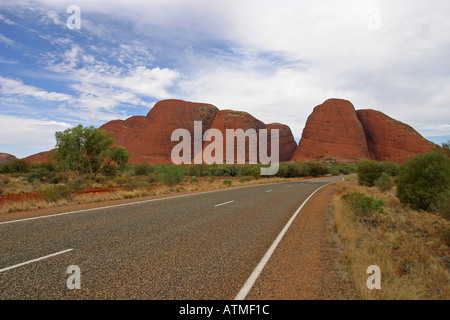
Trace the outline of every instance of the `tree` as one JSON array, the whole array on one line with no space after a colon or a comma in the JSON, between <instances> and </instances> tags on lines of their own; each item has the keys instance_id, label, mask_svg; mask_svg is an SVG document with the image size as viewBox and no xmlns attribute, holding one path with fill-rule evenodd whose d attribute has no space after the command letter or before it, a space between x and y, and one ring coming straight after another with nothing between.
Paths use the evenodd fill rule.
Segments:
<instances>
[{"instance_id":1,"label":"tree","mask_svg":"<svg viewBox=\"0 0 450 320\"><path fill-rule=\"evenodd\" d=\"M104 166L109 164L113 161L123 166L128 162L130 156L125 147L113 147L115 141L112 134L103 130L97 129L92 126L84 128L81 124L76 127L70 128L62 132L55 132L56 142L56 150L54 156L58 162L65 168L77 172L81 175L88 174L92 180L102 170Z\"/></svg>"},{"instance_id":2,"label":"tree","mask_svg":"<svg viewBox=\"0 0 450 320\"><path fill-rule=\"evenodd\" d=\"M411 204L414 207L426 210L430 210L439 202L442 195L450 190L450 158L445 155L441 152L436 150L428 153L419 155L411 158L406 162L400 166L400 171L397 180L397 196L402 202Z\"/></svg>"}]
</instances>

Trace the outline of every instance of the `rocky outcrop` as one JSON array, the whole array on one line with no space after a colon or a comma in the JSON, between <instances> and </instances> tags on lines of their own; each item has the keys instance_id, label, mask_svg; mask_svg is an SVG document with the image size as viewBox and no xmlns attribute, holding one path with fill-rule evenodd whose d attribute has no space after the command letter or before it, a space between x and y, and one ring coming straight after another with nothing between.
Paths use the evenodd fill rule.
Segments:
<instances>
[{"instance_id":1,"label":"rocky outcrop","mask_svg":"<svg viewBox=\"0 0 450 320\"><path fill-rule=\"evenodd\" d=\"M142 162L151 163L171 163L171 152L174 146L180 142L170 140L173 131L180 128L187 129L191 135L193 148L194 130L194 121L202 121L203 127L203 132L211 126L215 116L220 110L214 106L209 104L187 102L180 100L164 100L157 103L149 112L146 117L142 116L131 117L124 121L119 120L111 121L100 127L101 129L112 132L116 139L116 143L125 147L132 153L131 163L138 163Z\"/></svg>"},{"instance_id":2,"label":"rocky outcrop","mask_svg":"<svg viewBox=\"0 0 450 320\"><path fill-rule=\"evenodd\" d=\"M426 140L416 131L408 125L393 119L381 112L368 109L357 111L349 101L338 99L329 99L321 105L317 106L309 117L303 132L302 137L292 159L296 161L304 161L333 159L343 162L352 162L364 159L370 159L380 161L392 161L402 163L412 156L431 151L434 145L432 142Z\"/></svg>"},{"instance_id":3,"label":"rocky outcrop","mask_svg":"<svg viewBox=\"0 0 450 320\"><path fill-rule=\"evenodd\" d=\"M369 158L369 151L367 145L364 131L362 125L358 119L354 106L349 101L338 99L329 99L322 104L315 107L312 113L308 118L301 139L292 159L298 162L324 159L334 156L347 159L358 159Z\"/></svg>"},{"instance_id":4,"label":"rocky outcrop","mask_svg":"<svg viewBox=\"0 0 450 320\"><path fill-rule=\"evenodd\" d=\"M191 158L195 159L194 148L194 121L202 121L202 138L207 129L218 129L223 135L222 147L214 150L220 154L213 154L219 159L225 160L227 146L226 129L242 130L255 129L259 140L259 130L268 129L268 148L270 156L270 132L274 129L279 129L279 161L308 161L332 159L343 162L356 162L362 159L387 160L403 162L410 157L431 150L434 144L426 140L411 127L375 110L356 110L350 101L339 99L330 99L315 108L308 118L299 144L297 145L289 127L278 123L266 124L245 112L230 110L220 110L211 104L186 102L181 100L164 100L156 103L146 116L134 116L127 119L110 121L99 128L113 133L117 144L126 147L132 154L131 163L146 163L157 164L172 163L171 156L172 150L180 141L171 141L172 132L177 129L187 129L191 136ZM48 161L51 150L30 156L24 159L34 162ZM212 142L206 141L201 146L203 151L213 149L208 147ZM244 151L246 161L249 161L249 149L247 145ZM237 153L237 144L234 143L235 162Z\"/></svg>"},{"instance_id":5,"label":"rocky outcrop","mask_svg":"<svg viewBox=\"0 0 450 320\"><path fill-rule=\"evenodd\" d=\"M258 140L251 146L255 147L256 153L259 137L259 130L266 129L266 125L261 121L246 112L230 110L221 110L216 115L210 128L219 130L223 139L222 148L216 148L214 156L218 159L221 159L225 164L226 156L226 150L234 150L234 160L237 161L238 152L244 154L246 163L249 159L249 152L252 150L249 146L248 138L246 138L246 143L245 150L238 148L237 140L227 139L227 129L235 131L238 129L242 129L244 133L249 129L254 129ZM204 144L204 150L213 142L206 141ZM207 134L207 140L211 140L211 139Z\"/></svg>"},{"instance_id":6,"label":"rocky outcrop","mask_svg":"<svg viewBox=\"0 0 450 320\"><path fill-rule=\"evenodd\" d=\"M15 156L7 153L0 153L0 164L1 164L13 161L13 160L18 159Z\"/></svg>"},{"instance_id":7,"label":"rocky outcrop","mask_svg":"<svg viewBox=\"0 0 450 320\"><path fill-rule=\"evenodd\" d=\"M296 143L290 127L286 125L278 123L273 123L266 126L269 133L268 141L271 141L270 137L270 133L272 129L279 129L279 161L290 161L293 155L297 148L297 143Z\"/></svg>"},{"instance_id":8,"label":"rocky outcrop","mask_svg":"<svg viewBox=\"0 0 450 320\"><path fill-rule=\"evenodd\" d=\"M369 151L370 159L381 161L387 160L402 163L412 156L422 153L430 152L435 145L424 138L410 126L399 121L393 119L381 112L369 109L355 111L358 118L362 125L364 130Z\"/></svg>"}]
</instances>

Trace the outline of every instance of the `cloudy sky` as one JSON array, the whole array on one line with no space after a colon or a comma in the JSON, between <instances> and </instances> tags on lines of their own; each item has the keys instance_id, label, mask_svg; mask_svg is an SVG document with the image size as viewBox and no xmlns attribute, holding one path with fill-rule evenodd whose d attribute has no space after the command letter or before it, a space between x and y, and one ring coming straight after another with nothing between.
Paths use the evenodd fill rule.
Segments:
<instances>
[{"instance_id":1,"label":"cloudy sky","mask_svg":"<svg viewBox=\"0 0 450 320\"><path fill-rule=\"evenodd\" d=\"M450 1L382 0L327 1L293 0L169 0L112 1L100 0L40 1L0 0L0 151L23 157L53 148L55 144L54 133L78 124L99 126L110 120L126 118L133 115L146 115L157 101L171 98L215 104L219 109L233 109L248 112L265 123L278 122L288 124L298 141L311 110L329 98L343 98L351 101L357 109L374 108L412 126L424 136L438 144L450 139L450 5ZM77 20L76 11L68 10L69 5L77 5L81 14Z\"/></svg>"}]
</instances>

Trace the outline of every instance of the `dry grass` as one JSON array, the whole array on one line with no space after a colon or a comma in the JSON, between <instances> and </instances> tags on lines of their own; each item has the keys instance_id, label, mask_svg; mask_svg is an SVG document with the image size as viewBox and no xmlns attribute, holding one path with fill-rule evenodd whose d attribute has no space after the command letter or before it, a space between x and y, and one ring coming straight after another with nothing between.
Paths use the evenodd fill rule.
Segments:
<instances>
[{"instance_id":1,"label":"dry grass","mask_svg":"<svg viewBox=\"0 0 450 320\"><path fill-rule=\"evenodd\" d=\"M395 196L395 190L382 193L375 187L369 188L358 185L355 179L337 183L337 191L333 199L335 222L334 229L339 237L342 248L342 262L351 274L353 284L360 299L448 299L450 295L450 251L443 235L445 230L449 230L450 222L442 217L426 212L413 210L401 204ZM358 219L342 201L340 195L347 192L360 192L385 200L384 214L377 214L368 220ZM366 283L369 276L366 272L369 265L378 265L381 270L381 290L368 290Z\"/></svg>"}]
</instances>

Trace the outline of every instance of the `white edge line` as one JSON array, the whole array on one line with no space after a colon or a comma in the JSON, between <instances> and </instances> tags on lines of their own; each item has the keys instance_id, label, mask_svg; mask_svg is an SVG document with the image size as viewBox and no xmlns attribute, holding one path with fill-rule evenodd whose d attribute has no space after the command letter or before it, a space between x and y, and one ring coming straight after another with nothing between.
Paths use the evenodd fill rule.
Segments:
<instances>
[{"instance_id":1,"label":"white edge line","mask_svg":"<svg viewBox=\"0 0 450 320\"><path fill-rule=\"evenodd\" d=\"M334 183L334 182L322 186L315 190L301 205L296 211L290 219L277 237L263 257L259 263L255 268L239 292L236 296L234 300L244 300L247 295L253 286L260 274L283 237L294 220L303 207L314 194L318 191L324 187Z\"/></svg>"},{"instance_id":2,"label":"white edge line","mask_svg":"<svg viewBox=\"0 0 450 320\"><path fill-rule=\"evenodd\" d=\"M74 249L69 249L62 251L58 252L42 257L31 260L18 264L8 267L1 269L0 268L0 273L25 265L30 264L34 262L40 261L51 257L69 252L73 250Z\"/></svg>"},{"instance_id":3,"label":"white edge line","mask_svg":"<svg viewBox=\"0 0 450 320\"><path fill-rule=\"evenodd\" d=\"M219 204L215 205L215 207L217 207L228 204L234 202L234 200L233 200Z\"/></svg>"}]
</instances>

